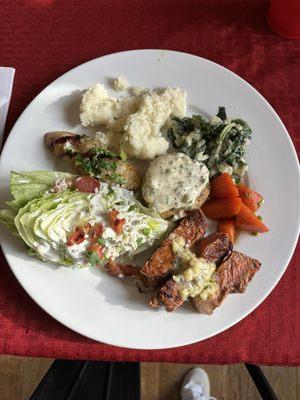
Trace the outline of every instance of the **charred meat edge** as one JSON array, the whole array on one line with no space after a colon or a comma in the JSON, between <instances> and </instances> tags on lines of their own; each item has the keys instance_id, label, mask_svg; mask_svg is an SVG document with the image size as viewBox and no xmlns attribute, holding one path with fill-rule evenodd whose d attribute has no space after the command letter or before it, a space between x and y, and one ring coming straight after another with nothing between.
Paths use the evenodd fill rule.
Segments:
<instances>
[{"instance_id":1,"label":"charred meat edge","mask_svg":"<svg viewBox=\"0 0 300 400\"><path fill-rule=\"evenodd\" d=\"M174 229L168 237L164 240L160 246L140 270L140 275L143 282L147 287L157 288L162 285L162 284L174 268L175 256L173 249L172 242L174 239L179 237L183 238L188 247L192 246L197 241L204 236L208 226L207 221L203 213L199 208L188 212L188 214L185 218L181 220L177 228Z\"/></svg>"},{"instance_id":2,"label":"charred meat edge","mask_svg":"<svg viewBox=\"0 0 300 400\"><path fill-rule=\"evenodd\" d=\"M195 243L194 247L200 257L204 258L208 261L218 264L228 256L232 250L232 243L227 235L223 233L213 233ZM156 295L150 300L150 305L154 307L158 307L163 304L167 311L173 311L177 308L182 305L184 301L181 298L179 294L179 288L178 283L175 282L171 276L162 287L158 291Z\"/></svg>"}]
</instances>

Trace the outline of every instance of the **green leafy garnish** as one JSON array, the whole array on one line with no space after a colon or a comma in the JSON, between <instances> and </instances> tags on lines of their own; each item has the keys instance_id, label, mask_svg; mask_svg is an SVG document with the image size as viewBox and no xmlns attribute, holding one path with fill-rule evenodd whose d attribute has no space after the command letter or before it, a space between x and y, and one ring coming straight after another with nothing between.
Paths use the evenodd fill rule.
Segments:
<instances>
[{"instance_id":1,"label":"green leafy garnish","mask_svg":"<svg viewBox=\"0 0 300 400\"><path fill-rule=\"evenodd\" d=\"M77 153L74 158L75 160L75 165L79 167L85 173L91 176L95 176L101 179L111 181L120 185L124 184L126 180L116 172L118 167L118 159L120 159L120 156L118 156L114 153L108 150L101 147L95 147L85 154L81 154Z\"/></svg>"},{"instance_id":2,"label":"green leafy garnish","mask_svg":"<svg viewBox=\"0 0 300 400\"><path fill-rule=\"evenodd\" d=\"M143 233L145 236L149 236L151 232L151 229L149 228L145 228L143 229Z\"/></svg>"},{"instance_id":3,"label":"green leafy garnish","mask_svg":"<svg viewBox=\"0 0 300 400\"><path fill-rule=\"evenodd\" d=\"M219 106L218 113L217 112L217 117L218 117L223 121L225 121L227 118L225 107Z\"/></svg>"},{"instance_id":4,"label":"green leafy garnish","mask_svg":"<svg viewBox=\"0 0 300 400\"><path fill-rule=\"evenodd\" d=\"M101 245L105 245L105 239L104 239L101 237L100 236L97 240L97 242Z\"/></svg>"},{"instance_id":5,"label":"green leafy garnish","mask_svg":"<svg viewBox=\"0 0 300 400\"><path fill-rule=\"evenodd\" d=\"M143 241L143 239L144 238L140 237L138 238L137 239L137 245L140 246Z\"/></svg>"},{"instance_id":6,"label":"green leafy garnish","mask_svg":"<svg viewBox=\"0 0 300 400\"><path fill-rule=\"evenodd\" d=\"M86 251L86 255L88 256L88 259L90 263L92 266L96 266L100 264L101 264L101 260L97 254L93 251Z\"/></svg>"},{"instance_id":7,"label":"green leafy garnish","mask_svg":"<svg viewBox=\"0 0 300 400\"><path fill-rule=\"evenodd\" d=\"M120 158L124 161L128 160L127 159L127 156L125 152L122 150L120 152Z\"/></svg>"},{"instance_id":8,"label":"green leafy garnish","mask_svg":"<svg viewBox=\"0 0 300 400\"><path fill-rule=\"evenodd\" d=\"M171 119L168 136L174 147L194 160L205 163L210 171L210 177L212 178L220 173L227 172L232 176L236 183L239 183L247 168L247 164L244 159L248 142L251 138L252 132L250 128L246 122L240 119L234 119L230 121L227 118L225 107L220 107L217 116L219 118L217 123L214 123L206 117L202 115L193 115L192 118L187 117L181 118L175 117Z\"/></svg>"}]
</instances>

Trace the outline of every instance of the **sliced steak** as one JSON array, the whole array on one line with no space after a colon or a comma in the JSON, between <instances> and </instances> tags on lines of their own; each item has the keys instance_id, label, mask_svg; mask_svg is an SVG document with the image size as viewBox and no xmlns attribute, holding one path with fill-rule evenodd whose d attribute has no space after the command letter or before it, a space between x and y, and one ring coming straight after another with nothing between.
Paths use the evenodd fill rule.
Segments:
<instances>
[{"instance_id":1,"label":"sliced steak","mask_svg":"<svg viewBox=\"0 0 300 400\"><path fill-rule=\"evenodd\" d=\"M198 255L204 258L208 261L212 262L219 263L232 251L232 243L227 235L222 233L214 233L199 240L195 245ZM178 285L171 276L163 286L159 289L157 293L150 302L150 305L154 307L158 307L163 304L167 311L173 311L177 308L182 305L184 301L181 298L178 292Z\"/></svg>"},{"instance_id":2,"label":"sliced steak","mask_svg":"<svg viewBox=\"0 0 300 400\"><path fill-rule=\"evenodd\" d=\"M227 295L231 293L243 293L246 289L248 284L260 267L261 263L257 260L249 257L239 252L233 251L229 257L218 267L216 274L216 280L220 289L214 295L206 300L202 300L200 296L191 299L191 302L195 309L201 313L207 314L211 314L216 307L220 306Z\"/></svg>"},{"instance_id":3,"label":"sliced steak","mask_svg":"<svg viewBox=\"0 0 300 400\"><path fill-rule=\"evenodd\" d=\"M177 228L175 228L169 236L163 241L161 245L144 265L140 270L140 274L143 276L143 281L147 286L155 288L159 287L173 270L175 261L175 255L173 251L172 242L173 238L183 238L188 248L202 237L203 237L208 227L206 218L201 210L199 209L190 211L186 217L182 219Z\"/></svg>"},{"instance_id":4,"label":"sliced steak","mask_svg":"<svg viewBox=\"0 0 300 400\"><path fill-rule=\"evenodd\" d=\"M195 245L196 254L201 257L205 258L206 260L215 262L218 266L231 252L233 247L232 243L228 235L224 233L220 233L216 232L209 235L205 237L200 239Z\"/></svg>"},{"instance_id":5,"label":"sliced steak","mask_svg":"<svg viewBox=\"0 0 300 400\"><path fill-rule=\"evenodd\" d=\"M184 301L182 299L179 293L178 286L178 285L171 277L158 291L157 295L150 300L150 304L151 306L156 308L160 306L160 305L164 305L167 311L171 312L182 305Z\"/></svg>"}]
</instances>

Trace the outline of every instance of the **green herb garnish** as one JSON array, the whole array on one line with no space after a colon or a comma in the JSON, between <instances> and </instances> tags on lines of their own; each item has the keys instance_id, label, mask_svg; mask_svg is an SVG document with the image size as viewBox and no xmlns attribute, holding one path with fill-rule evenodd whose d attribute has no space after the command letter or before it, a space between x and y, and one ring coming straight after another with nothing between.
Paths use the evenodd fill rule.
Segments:
<instances>
[{"instance_id":1,"label":"green herb garnish","mask_svg":"<svg viewBox=\"0 0 300 400\"><path fill-rule=\"evenodd\" d=\"M149 228L145 228L143 229L143 233L145 236L149 236L151 232L151 229Z\"/></svg>"},{"instance_id":2,"label":"green herb garnish","mask_svg":"<svg viewBox=\"0 0 300 400\"><path fill-rule=\"evenodd\" d=\"M90 263L92 266L96 266L100 264L101 264L101 260L97 254L95 252L91 251L86 251L86 255L88 256L88 259Z\"/></svg>"},{"instance_id":3,"label":"green herb garnish","mask_svg":"<svg viewBox=\"0 0 300 400\"><path fill-rule=\"evenodd\" d=\"M96 176L96 177L107 181L111 181L120 185L124 184L126 180L116 172L118 167L118 159L121 159L116 154L101 147L97 147L84 154L77 153L75 156L75 165L80 167L83 172L91 176Z\"/></svg>"},{"instance_id":4,"label":"green herb garnish","mask_svg":"<svg viewBox=\"0 0 300 400\"><path fill-rule=\"evenodd\" d=\"M101 237L100 236L97 240L97 244L98 243L101 245L105 245L105 239L104 239Z\"/></svg>"},{"instance_id":5,"label":"green herb garnish","mask_svg":"<svg viewBox=\"0 0 300 400\"><path fill-rule=\"evenodd\" d=\"M210 179L222 172L227 172L232 176L236 183L239 183L247 168L247 164L244 159L248 142L251 138L252 132L250 128L246 122L240 119L227 120L226 109L220 106L217 116L221 121L217 123L213 123L206 117L202 115L195 115L191 118L187 117L181 118L175 117L171 119L168 131L168 136L174 147L194 160L205 163L210 171Z\"/></svg>"},{"instance_id":6,"label":"green herb garnish","mask_svg":"<svg viewBox=\"0 0 300 400\"><path fill-rule=\"evenodd\" d=\"M143 239L144 238L140 237L138 238L137 239L137 245L140 246L143 241Z\"/></svg>"},{"instance_id":7,"label":"green herb garnish","mask_svg":"<svg viewBox=\"0 0 300 400\"><path fill-rule=\"evenodd\" d=\"M120 154L120 158L124 161L128 160L127 159L127 156L125 152L122 150L121 150Z\"/></svg>"}]
</instances>

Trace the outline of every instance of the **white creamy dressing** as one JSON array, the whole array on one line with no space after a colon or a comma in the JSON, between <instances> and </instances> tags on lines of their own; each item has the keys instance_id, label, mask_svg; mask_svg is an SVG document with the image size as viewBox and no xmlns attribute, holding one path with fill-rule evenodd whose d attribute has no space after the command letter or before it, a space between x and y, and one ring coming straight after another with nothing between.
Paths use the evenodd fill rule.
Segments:
<instances>
[{"instance_id":1,"label":"white creamy dressing","mask_svg":"<svg viewBox=\"0 0 300 400\"><path fill-rule=\"evenodd\" d=\"M63 260L73 266L82 266L89 265L89 260L87 252L91 243L88 233L85 238L81 243L68 246L67 241L70 236L78 226L84 226L88 223L92 225L101 224L104 228L101 236L103 240L103 264L110 258L114 259L122 254L132 255L137 253L143 245L151 246L154 242L167 228L168 224L164 221L156 222L156 219L147 215L147 213L142 212L142 207L135 198L133 193L117 186L111 186L105 183L101 183L98 194L87 194L86 205L82 209L82 202L73 201L74 206L68 214L62 212L65 203L60 204L52 214L50 219L44 213L37 222L44 228L39 230L39 237L35 244L37 254L44 260L48 260L59 264ZM125 223L122 231L119 235L110 227L108 213L113 209L118 210L117 219L125 218ZM155 228L155 224L162 225L158 231ZM53 224L54 218L57 223ZM43 234L47 230L47 235Z\"/></svg>"},{"instance_id":2,"label":"white creamy dressing","mask_svg":"<svg viewBox=\"0 0 300 400\"><path fill-rule=\"evenodd\" d=\"M145 180L142 189L143 196L149 205L160 213L168 210L182 208L191 208L202 191L209 181L209 172L207 168L204 164L193 161L187 156L181 153L171 154L159 157L150 163L149 167L145 175Z\"/></svg>"}]
</instances>

